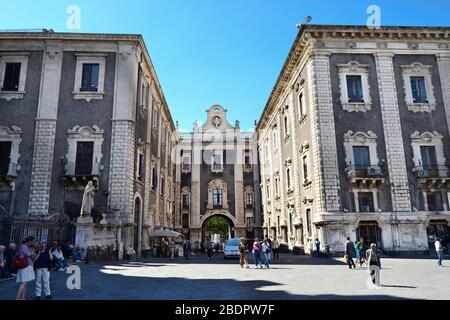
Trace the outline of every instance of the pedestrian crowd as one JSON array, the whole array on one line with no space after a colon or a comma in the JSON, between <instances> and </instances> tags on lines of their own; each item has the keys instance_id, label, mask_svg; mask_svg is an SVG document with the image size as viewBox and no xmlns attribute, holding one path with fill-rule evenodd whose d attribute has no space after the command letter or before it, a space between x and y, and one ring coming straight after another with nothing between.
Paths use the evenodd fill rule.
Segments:
<instances>
[{"instance_id":1,"label":"pedestrian crowd","mask_svg":"<svg viewBox=\"0 0 450 320\"><path fill-rule=\"evenodd\" d=\"M6 279L11 278L15 278L17 283L20 283L17 293L16 300L25 300L26 293L29 282L35 280L35 299L40 299L43 291L46 299L52 299L50 287L50 271L56 270L64 273L67 269L69 260L76 263L80 262L86 258L87 254L86 249L83 249L78 246L74 246L70 240L61 246L56 240L49 246L45 240L36 244L34 236L27 236L19 246L14 243L9 244L9 246L0 245L0 278Z\"/></svg>"}]
</instances>

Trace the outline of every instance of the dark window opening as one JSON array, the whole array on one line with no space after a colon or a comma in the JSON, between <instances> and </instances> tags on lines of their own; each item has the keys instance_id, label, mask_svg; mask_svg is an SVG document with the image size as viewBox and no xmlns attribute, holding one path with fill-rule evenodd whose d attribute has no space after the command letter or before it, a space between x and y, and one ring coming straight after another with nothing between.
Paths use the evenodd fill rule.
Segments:
<instances>
[{"instance_id":1,"label":"dark window opening","mask_svg":"<svg viewBox=\"0 0 450 320\"><path fill-rule=\"evenodd\" d=\"M222 189L213 189L213 207L216 208L222 208L223 202L223 193Z\"/></svg>"},{"instance_id":2,"label":"dark window opening","mask_svg":"<svg viewBox=\"0 0 450 320\"><path fill-rule=\"evenodd\" d=\"M139 181L143 181L144 179L144 165L145 167L144 160L144 155L141 153L139 153L138 168L138 177L137 177Z\"/></svg>"},{"instance_id":3,"label":"dark window opening","mask_svg":"<svg viewBox=\"0 0 450 320\"><path fill-rule=\"evenodd\" d=\"M3 86L2 90L5 91L18 91L19 87L20 75L21 67L21 63L6 63L5 66L5 72L3 82Z\"/></svg>"},{"instance_id":4,"label":"dark window opening","mask_svg":"<svg viewBox=\"0 0 450 320\"><path fill-rule=\"evenodd\" d=\"M75 175L91 175L93 166L93 154L94 142L77 142L76 162L75 167Z\"/></svg>"},{"instance_id":5,"label":"dark window opening","mask_svg":"<svg viewBox=\"0 0 450 320\"><path fill-rule=\"evenodd\" d=\"M311 213L311 209L307 209L306 212L307 228L308 236L311 236L312 234L312 224Z\"/></svg>"},{"instance_id":6,"label":"dark window opening","mask_svg":"<svg viewBox=\"0 0 450 320\"><path fill-rule=\"evenodd\" d=\"M374 212L374 208L373 193L369 192L360 192L358 193L359 207L359 212Z\"/></svg>"},{"instance_id":7,"label":"dark window opening","mask_svg":"<svg viewBox=\"0 0 450 320\"><path fill-rule=\"evenodd\" d=\"M424 77L411 77L410 80L412 92L413 102L416 103L428 103Z\"/></svg>"},{"instance_id":8,"label":"dark window opening","mask_svg":"<svg viewBox=\"0 0 450 320\"><path fill-rule=\"evenodd\" d=\"M95 92L99 91L98 90L99 70L99 64L83 64L82 71L82 79L80 91Z\"/></svg>"},{"instance_id":9,"label":"dark window opening","mask_svg":"<svg viewBox=\"0 0 450 320\"><path fill-rule=\"evenodd\" d=\"M152 168L152 190L155 191L156 191L157 187L157 182L158 180L156 168Z\"/></svg>"},{"instance_id":10,"label":"dark window opening","mask_svg":"<svg viewBox=\"0 0 450 320\"><path fill-rule=\"evenodd\" d=\"M11 141L0 141L0 176L5 176L7 175L9 170L10 158L11 148L12 144Z\"/></svg>"},{"instance_id":11,"label":"dark window opening","mask_svg":"<svg viewBox=\"0 0 450 320\"><path fill-rule=\"evenodd\" d=\"M190 203L190 199L188 198L190 198L189 194L184 194L183 197L182 201L183 209L189 209Z\"/></svg>"},{"instance_id":12,"label":"dark window opening","mask_svg":"<svg viewBox=\"0 0 450 320\"><path fill-rule=\"evenodd\" d=\"M185 228L189 228L189 215L187 214L183 214L182 217L182 227Z\"/></svg>"},{"instance_id":13,"label":"dark window opening","mask_svg":"<svg viewBox=\"0 0 450 320\"><path fill-rule=\"evenodd\" d=\"M351 76L347 76L347 84L348 98L349 102L356 102L356 103L360 102L364 102L363 97L361 76L357 75L353 75Z\"/></svg>"},{"instance_id":14,"label":"dark window opening","mask_svg":"<svg viewBox=\"0 0 450 320\"><path fill-rule=\"evenodd\" d=\"M431 211L443 211L443 207L442 196L440 192L435 192L433 193L427 193L427 198L428 210Z\"/></svg>"}]
</instances>

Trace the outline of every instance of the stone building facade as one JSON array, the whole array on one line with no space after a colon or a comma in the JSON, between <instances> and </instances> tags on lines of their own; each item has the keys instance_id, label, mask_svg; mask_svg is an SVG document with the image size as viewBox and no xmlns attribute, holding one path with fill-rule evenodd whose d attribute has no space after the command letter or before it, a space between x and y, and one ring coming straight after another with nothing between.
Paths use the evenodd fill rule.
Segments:
<instances>
[{"instance_id":1,"label":"stone building facade","mask_svg":"<svg viewBox=\"0 0 450 320\"><path fill-rule=\"evenodd\" d=\"M169 154L177 142L176 130L150 57L141 35L90 34L58 33L46 31L26 33L0 33L0 198L1 214L12 220L47 221L56 215L63 216L74 223L79 215L84 186L92 179L96 187L93 225L104 214L103 224L117 231L114 245L120 254L145 253L149 248L149 233L153 228L171 226L174 215L175 191L175 166Z\"/></svg>"},{"instance_id":2,"label":"stone building facade","mask_svg":"<svg viewBox=\"0 0 450 320\"><path fill-rule=\"evenodd\" d=\"M444 237L449 235L450 209L450 28L386 27L372 29L362 26L337 26L301 25L300 29L257 126L261 177L261 188L264 219L263 229L291 249L310 252L316 237L322 242L322 250L328 247L331 253L341 254L347 235L353 239L363 237L370 241L375 242L387 252L397 253L426 252L433 247L435 236Z\"/></svg>"},{"instance_id":3,"label":"stone building facade","mask_svg":"<svg viewBox=\"0 0 450 320\"><path fill-rule=\"evenodd\" d=\"M227 219L232 231L231 237L261 238L261 206L259 190L259 171L257 149L257 142L254 132L241 131L239 121L233 127L227 120L226 116L227 110L219 105L215 105L207 110L207 120L201 127L196 121L192 132L180 132L178 149L176 153L179 165L177 166L176 179L177 184L175 229L192 241L205 242L205 226L210 217L221 216Z\"/></svg>"}]
</instances>

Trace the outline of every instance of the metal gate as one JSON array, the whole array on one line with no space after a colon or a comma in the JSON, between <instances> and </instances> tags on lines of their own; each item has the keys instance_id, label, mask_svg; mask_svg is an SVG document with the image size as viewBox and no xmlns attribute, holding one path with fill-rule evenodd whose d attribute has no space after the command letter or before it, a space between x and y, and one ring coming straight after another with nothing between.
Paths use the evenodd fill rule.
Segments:
<instances>
[{"instance_id":1,"label":"metal gate","mask_svg":"<svg viewBox=\"0 0 450 320\"><path fill-rule=\"evenodd\" d=\"M7 245L9 240L9 236L11 231L11 228L12 220L7 213L4 207L0 206L0 244L5 245Z\"/></svg>"},{"instance_id":2,"label":"metal gate","mask_svg":"<svg viewBox=\"0 0 450 320\"><path fill-rule=\"evenodd\" d=\"M49 243L53 241L57 241L61 244L67 240L75 241L76 226L75 225L66 214L54 214L50 216L36 217L28 216L22 217L24 216L15 217L14 222L13 220L10 236L10 243L20 243L27 236L31 235L36 237L36 242L46 241Z\"/></svg>"}]
</instances>

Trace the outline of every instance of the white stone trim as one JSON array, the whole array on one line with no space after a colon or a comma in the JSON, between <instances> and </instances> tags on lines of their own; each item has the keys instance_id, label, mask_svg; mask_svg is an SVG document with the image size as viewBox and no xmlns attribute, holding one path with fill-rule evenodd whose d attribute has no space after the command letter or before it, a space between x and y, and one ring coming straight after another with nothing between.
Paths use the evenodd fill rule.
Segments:
<instances>
[{"instance_id":1,"label":"white stone trim","mask_svg":"<svg viewBox=\"0 0 450 320\"><path fill-rule=\"evenodd\" d=\"M442 143L443 136L436 131L432 132L434 133L428 132L418 133L420 132L416 131L411 135L411 144L413 151L413 161L416 167L422 165L423 163L421 155L420 146L435 146L437 165L444 165L446 160L444 155L443 142Z\"/></svg>"},{"instance_id":2,"label":"white stone trim","mask_svg":"<svg viewBox=\"0 0 450 320\"><path fill-rule=\"evenodd\" d=\"M20 144L22 140L22 131L20 127L14 126L10 128L5 126L0 126L0 141L11 141L11 145L9 166L7 174L9 176L17 176L17 172L20 171L20 165L18 165L18 160L20 156Z\"/></svg>"},{"instance_id":3,"label":"white stone trim","mask_svg":"<svg viewBox=\"0 0 450 320\"><path fill-rule=\"evenodd\" d=\"M434 111L436 107L436 100L434 94L434 89L432 83L432 65L424 65L419 62L415 62L409 65L401 65L404 87L405 95L405 99L408 109L409 110L415 112L429 112ZM426 93L427 97L428 103L415 103L413 100L411 84L410 79L412 77L424 77Z\"/></svg>"},{"instance_id":4,"label":"white stone trim","mask_svg":"<svg viewBox=\"0 0 450 320\"><path fill-rule=\"evenodd\" d=\"M0 99L5 99L9 101L13 99L22 99L26 93L25 88L27 72L28 60L29 53L18 53L0 53ZM20 76L18 90L16 91L2 91L5 73L6 63L21 63Z\"/></svg>"},{"instance_id":5,"label":"white stone trim","mask_svg":"<svg viewBox=\"0 0 450 320\"><path fill-rule=\"evenodd\" d=\"M377 135L371 131L368 131L367 133L359 131L355 133L350 130L344 134L344 145L346 157L345 160L347 165L355 165L353 149L354 146L365 146L369 147L370 165L378 165L379 161L377 154L377 145L376 138L377 140Z\"/></svg>"},{"instance_id":6,"label":"white stone trim","mask_svg":"<svg viewBox=\"0 0 450 320\"><path fill-rule=\"evenodd\" d=\"M75 76L74 89L73 93L74 99L83 99L89 102L90 100L95 99L103 99L104 93L105 68L106 60L106 54L98 53L74 53L77 59L76 64L76 69ZM80 90L81 86L82 76L82 68L84 63L89 63L94 64L98 63L99 65L98 86L98 90L95 92L86 92Z\"/></svg>"},{"instance_id":7,"label":"white stone trim","mask_svg":"<svg viewBox=\"0 0 450 320\"><path fill-rule=\"evenodd\" d=\"M67 175L75 175L75 169L77 146L77 142L94 142L92 174L95 175L99 175L100 171L103 170L103 166L101 165L101 161L103 156L102 152L103 136L104 131L95 125L92 128L87 126L81 126L77 125L72 129L67 130L68 151L66 155L67 163L65 169Z\"/></svg>"},{"instance_id":8,"label":"white stone trim","mask_svg":"<svg viewBox=\"0 0 450 320\"><path fill-rule=\"evenodd\" d=\"M371 110L371 106L372 102L370 94L370 87L368 79L369 65L361 64L356 61L351 61L346 64L337 64L339 74L340 84L341 103L344 110L351 112L355 111L360 112L358 111L365 112ZM363 102L349 102L348 94L347 81L347 76L361 76L362 93L363 97Z\"/></svg>"},{"instance_id":9,"label":"white stone trim","mask_svg":"<svg viewBox=\"0 0 450 320\"><path fill-rule=\"evenodd\" d=\"M226 182L220 179L216 179L211 181L208 183L208 208L211 209L213 208L213 189L221 189L222 191L222 206L223 210L228 208L228 204L227 191L228 186Z\"/></svg>"}]
</instances>

